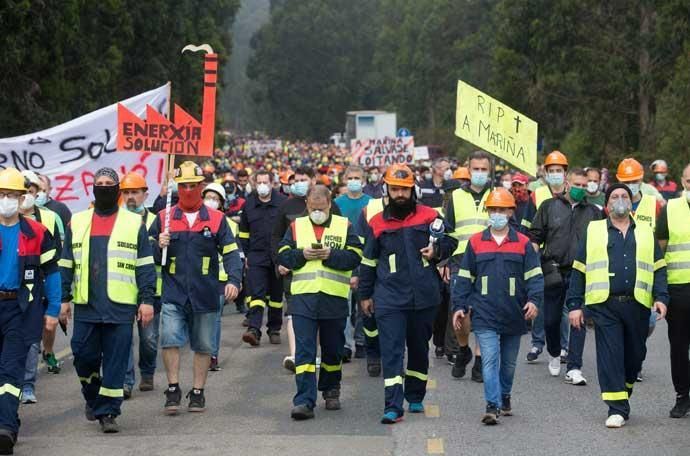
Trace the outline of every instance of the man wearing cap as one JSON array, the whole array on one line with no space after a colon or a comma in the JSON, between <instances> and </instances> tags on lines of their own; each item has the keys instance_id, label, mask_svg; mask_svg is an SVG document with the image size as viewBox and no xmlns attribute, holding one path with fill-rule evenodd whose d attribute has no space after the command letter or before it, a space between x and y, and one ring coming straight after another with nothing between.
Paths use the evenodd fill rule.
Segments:
<instances>
[{"instance_id":1,"label":"man wearing cap","mask_svg":"<svg viewBox=\"0 0 690 456\"><path fill-rule=\"evenodd\" d=\"M618 181L626 185L630 190L632 194L632 205L631 214L636 223L646 223L654 231L656 228L656 219L660 215L664 203L653 196L642 192L641 186L643 183L644 173L644 169L640 163L633 158L625 158L619 165L617 169L616 177Z\"/></svg>"},{"instance_id":2,"label":"man wearing cap","mask_svg":"<svg viewBox=\"0 0 690 456\"><path fill-rule=\"evenodd\" d=\"M85 414L88 421L99 420L104 433L120 432L116 421L124 395L124 382L132 340L132 327L135 319L148 326L154 315L153 303L156 285L156 275L150 242L140 216L117 206L120 193L118 174L110 168L102 168L95 173L93 189L94 208L74 214L67 230L60 264L63 302L61 316L63 320L70 318L72 313L70 302L74 302L74 326L71 346L74 357L74 365L81 384L85 402Z\"/></svg>"},{"instance_id":3,"label":"man wearing cap","mask_svg":"<svg viewBox=\"0 0 690 456\"><path fill-rule=\"evenodd\" d=\"M672 180L668 179L668 166L665 160L658 159L651 163L650 169L654 175L653 180L648 183L658 190L666 201L678 197L678 185Z\"/></svg>"},{"instance_id":4,"label":"man wearing cap","mask_svg":"<svg viewBox=\"0 0 690 456\"><path fill-rule=\"evenodd\" d=\"M455 239L443 233L452 231L435 210L416 202L414 174L408 166L396 164L389 167L384 178L389 199L388 204L367 222L372 235L367 236L360 271L359 289L362 311L367 315L374 314L378 328L385 389L385 407L381 422L390 425L401 420L404 413L402 400L407 399L411 413L422 413L428 375L428 342L432 335L433 324L437 308L440 304L440 282L436 266L437 262L449 257L457 245ZM434 227L434 242L429 242L429 235L432 223ZM402 368L407 347L407 370Z\"/></svg>"},{"instance_id":5,"label":"man wearing cap","mask_svg":"<svg viewBox=\"0 0 690 456\"><path fill-rule=\"evenodd\" d=\"M219 254L229 278L224 290L225 299L234 300L240 288L242 267L237 245L223 213L205 206L202 199L202 182L204 178L201 168L191 161L185 161L175 171L175 179L178 184L179 203L171 208L169 227L165 225L166 211L159 213L149 231L150 236L158 242L159 249L155 249L156 262L162 262L163 250L167 256L162 271L163 283L161 321L161 344L168 382L166 393L165 412L170 415L178 414L182 397L182 392L179 382L180 349L189 342L194 355L193 364L193 385L188 395L190 412L205 412L205 401L204 388L214 346L215 327L219 302L218 294Z\"/></svg>"},{"instance_id":6,"label":"man wearing cap","mask_svg":"<svg viewBox=\"0 0 690 456\"><path fill-rule=\"evenodd\" d=\"M576 329L584 326L584 307L593 319L596 331L596 349L598 377L603 399L609 408L606 426L610 428L621 428L629 418L630 411L629 398L646 353L646 342L650 309L659 314L658 318L665 317L668 298L666 265L661 249L654 237L654 233L646 223L637 223L631 216L633 194L627 185L618 183L611 186L606 193L606 205L609 216L606 220L594 221L588 225L585 236L581 237L575 258L567 300L570 322Z\"/></svg>"},{"instance_id":7,"label":"man wearing cap","mask_svg":"<svg viewBox=\"0 0 690 456\"><path fill-rule=\"evenodd\" d=\"M143 392L154 390L154 378L158 346L161 304L160 299L162 285L161 278L160 266L156 266L156 289L153 300L154 316L150 323L145 326L140 320L137 324L139 339L138 351L139 357L138 365L141 377L138 389ZM147 231L151 226L156 216L145 207L145 203L148 197L148 188L145 178L137 172L130 172L124 176L120 184L121 194L125 209L142 217L142 223ZM124 384L124 399L127 400L131 397L135 381L134 350L134 344L132 344L129 357L127 371ZM151 247L156 247L154 242Z\"/></svg>"},{"instance_id":8,"label":"man wearing cap","mask_svg":"<svg viewBox=\"0 0 690 456\"><path fill-rule=\"evenodd\" d=\"M53 236L42 224L20 214L19 209L25 198L26 191L25 180L21 173L12 167L0 171L0 341L2 348L0 355L0 430L0 454L12 454L20 425L18 410L28 351L32 342L40 339L42 330L55 331L60 311L60 275L57 268L56 246ZM48 303L47 308L42 305L44 295Z\"/></svg>"},{"instance_id":9,"label":"man wearing cap","mask_svg":"<svg viewBox=\"0 0 690 456\"><path fill-rule=\"evenodd\" d=\"M528 188L529 178L525 175L517 172L512 175L511 184L509 191L514 198L516 203L516 207L510 222L522 233L526 235L530 227L536 211L535 205L530 197L531 193Z\"/></svg>"},{"instance_id":10,"label":"man wearing cap","mask_svg":"<svg viewBox=\"0 0 690 456\"><path fill-rule=\"evenodd\" d=\"M521 336L527 331L526 320L534 320L543 299L543 279L539 256L531 244L528 237L518 232L508 224L514 214L515 200L505 188L497 188L491 192L486 201L490 227L471 237L461 263L458 278L454 282L453 305L453 326L459 331L466 314L471 313L473 331L481 349L486 411L481 421L488 425L496 424L500 414L512 415L511 393Z\"/></svg>"}]
</instances>

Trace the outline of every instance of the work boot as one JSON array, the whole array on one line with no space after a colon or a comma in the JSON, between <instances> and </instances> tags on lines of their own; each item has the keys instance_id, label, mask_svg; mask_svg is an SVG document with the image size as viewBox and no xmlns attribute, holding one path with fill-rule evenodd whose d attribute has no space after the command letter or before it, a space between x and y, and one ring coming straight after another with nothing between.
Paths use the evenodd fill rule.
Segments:
<instances>
[{"instance_id":1,"label":"work boot","mask_svg":"<svg viewBox=\"0 0 690 456\"><path fill-rule=\"evenodd\" d=\"M13 454L13 448L16 442L16 433L4 428L0 428L0 454L5 455L9 455Z\"/></svg>"},{"instance_id":2,"label":"work boot","mask_svg":"<svg viewBox=\"0 0 690 456\"><path fill-rule=\"evenodd\" d=\"M511 396L509 395L506 395L502 396L502 401L501 414L505 416L512 416Z\"/></svg>"},{"instance_id":3,"label":"work boot","mask_svg":"<svg viewBox=\"0 0 690 456\"><path fill-rule=\"evenodd\" d=\"M218 358L214 356L211 357L210 365L208 370L213 372L220 371L223 369L219 366L218 359Z\"/></svg>"},{"instance_id":4,"label":"work boot","mask_svg":"<svg viewBox=\"0 0 690 456\"><path fill-rule=\"evenodd\" d=\"M467 364L471 361L473 355L471 349L467 346L463 347L460 347L460 351L456 357L451 373L454 378L461 378L465 376L466 372L466 368Z\"/></svg>"},{"instance_id":5,"label":"work boot","mask_svg":"<svg viewBox=\"0 0 690 456\"><path fill-rule=\"evenodd\" d=\"M325 406L326 410L340 410L341 406L339 398L340 396L340 389L331 389L333 390L324 391L322 395L325 401Z\"/></svg>"},{"instance_id":6,"label":"work boot","mask_svg":"<svg viewBox=\"0 0 690 456\"><path fill-rule=\"evenodd\" d=\"M123 399L125 400L129 400L132 396L132 391L133 389L132 385L124 384L123 387Z\"/></svg>"},{"instance_id":7,"label":"work boot","mask_svg":"<svg viewBox=\"0 0 690 456\"><path fill-rule=\"evenodd\" d=\"M367 361L367 371L370 377L379 377L381 374L381 362L380 358L368 358Z\"/></svg>"},{"instance_id":8,"label":"work boot","mask_svg":"<svg viewBox=\"0 0 690 456\"><path fill-rule=\"evenodd\" d=\"M286 356L283 360L282 365L285 369L293 373L295 373L295 360L293 356Z\"/></svg>"},{"instance_id":9,"label":"work boot","mask_svg":"<svg viewBox=\"0 0 690 456\"><path fill-rule=\"evenodd\" d=\"M291 414L291 418L297 421L312 419L314 418L314 413L313 409L305 405L299 405L292 408Z\"/></svg>"},{"instance_id":10,"label":"work boot","mask_svg":"<svg viewBox=\"0 0 690 456\"><path fill-rule=\"evenodd\" d=\"M350 348L346 347L345 347L343 351L342 360L343 363L350 363L351 361L352 355L352 351Z\"/></svg>"},{"instance_id":11,"label":"work boot","mask_svg":"<svg viewBox=\"0 0 690 456\"><path fill-rule=\"evenodd\" d=\"M142 376L142 377L139 384L139 390L143 392L150 391L154 390L154 380L153 376Z\"/></svg>"},{"instance_id":12,"label":"work boot","mask_svg":"<svg viewBox=\"0 0 690 456\"><path fill-rule=\"evenodd\" d=\"M481 420L483 424L490 425L494 425L498 424L498 417L500 413L499 409L493 404L488 403L486 407L486 411Z\"/></svg>"},{"instance_id":13,"label":"work boot","mask_svg":"<svg viewBox=\"0 0 690 456\"><path fill-rule=\"evenodd\" d=\"M166 400L164 408L165 413L169 415L174 415L178 413L180 407L181 399L181 391L179 386L175 387L169 387L165 391Z\"/></svg>"},{"instance_id":14,"label":"work boot","mask_svg":"<svg viewBox=\"0 0 690 456\"><path fill-rule=\"evenodd\" d=\"M59 374L61 370L61 365L62 363L58 361L53 353L49 353L43 352L43 361L46 363L48 372L54 374Z\"/></svg>"},{"instance_id":15,"label":"work boot","mask_svg":"<svg viewBox=\"0 0 690 456\"><path fill-rule=\"evenodd\" d=\"M84 413L87 420L88 421L92 422L97 420L98 419L94 416L92 408L86 402L84 409Z\"/></svg>"},{"instance_id":16,"label":"work boot","mask_svg":"<svg viewBox=\"0 0 690 456\"><path fill-rule=\"evenodd\" d=\"M203 389L193 389L185 396L189 399L188 412L205 412L205 400L204 393Z\"/></svg>"},{"instance_id":17,"label":"work boot","mask_svg":"<svg viewBox=\"0 0 690 456\"><path fill-rule=\"evenodd\" d=\"M678 396L676 399L676 404L670 412L670 418L682 418L687 415L690 410L690 397L686 395L687 396Z\"/></svg>"},{"instance_id":18,"label":"work boot","mask_svg":"<svg viewBox=\"0 0 690 456\"><path fill-rule=\"evenodd\" d=\"M477 356L476 358L475 356L475 362L472 369L471 376L472 381L478 382L479 383L483 383L483 376L482 367L481 356Z\"/></svg>"},{"instance_id":19,"label":"work boot","mask_svg":"<svg viewBox=\"0 0 690 456\"><path fill-rule=\"evenodd\" d=\"M120 430L119 425L117 424L115 415L105 415L100 417L99 418L100 425L103 433L118 433Z\"/></svg>"},{"instance_id":20,"label":"work boot","mask_svg":"<svg viewBox=\"0 0 690 456\"><path fill-rule=\"evenodd\" d=\"M251 346L255 347L260 345L260 337L261 337L260 333L257 329L253 328L249 328L242 336L242 341L250 345Z\"/></svg>"},{"instance_id":21,"label":"work boot","mask_svg":"<svg viewBox=\"0 0 690 456\"><path fill-rule=\"evenodd\" d=\"M275 344L273 345L281 344L281 339L280 332L276 331L274 332L270 332L269 335L269 340L270 344Z\"/></svg>"}]
</instances>

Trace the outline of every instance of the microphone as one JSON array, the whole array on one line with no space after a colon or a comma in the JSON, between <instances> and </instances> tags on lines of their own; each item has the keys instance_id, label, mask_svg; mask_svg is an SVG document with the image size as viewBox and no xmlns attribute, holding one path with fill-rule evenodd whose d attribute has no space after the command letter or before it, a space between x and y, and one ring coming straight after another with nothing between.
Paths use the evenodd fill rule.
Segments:
<instances>
[{"instance_id":1,"label":"microphone","mask_svg":"<svg viewBox=\"0 0 690 456\"><path fill-rule=\"evenodd\" d=\"M445 226L442 219L436 218L429 226L429 234L430 232L429 241L429 247L433 247L437 243L440 238L442 238L445 232Z\"/></svg>"}]
</instances>

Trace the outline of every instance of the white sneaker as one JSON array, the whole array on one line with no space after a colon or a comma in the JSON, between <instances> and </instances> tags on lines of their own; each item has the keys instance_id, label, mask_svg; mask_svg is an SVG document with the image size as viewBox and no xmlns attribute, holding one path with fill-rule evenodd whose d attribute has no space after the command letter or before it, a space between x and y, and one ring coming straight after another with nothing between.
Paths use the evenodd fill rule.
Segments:
<instances>
[{"instance_id":1,"label":"white sneaker","mask_svg":"<svg viewBox=\"0 0 690 456\"><path fill-rule=\"evenodd\" d=\"M558 357L550 357L550 360L548 366L549 371L551 376L558 377L560 374L561 368L560 357L556 356Z\"/></svg>"},{"instance_id":2,"label":"white sneaker","mask_svg":"<svg viewBox=\"0 0 690 456\"><path fill-rule=\"evenodd\" d=\"M577 369L572 369L566 373L565 378L565 383L575 385L579 385L583 386L587 384L587 380L582 374L581 370Z\"/></svg>"},{"instance_id":3,"label":"white sneaker","mask_svg":"<svg viewBox=\"0 0 690 456\"><path fill-rule=\"evenodd\" d=\"M295 362L294 357L290 356L286 356L283 360L282 364L285 369L290 371L294 373L295 371Z\"/></svg>"},{"instance_id":4,"label":"white sneaker","mask_svg":"<svg viewBox=\"0 0 690 456\"><path fill-rule=\"evenodd\" d=\"M620 428L624 426L625 424L625 419L620 415L615 414L617 415L612 415L607 418L606 423L606 427L609 428Z\"/></svg>"}]
</instances>

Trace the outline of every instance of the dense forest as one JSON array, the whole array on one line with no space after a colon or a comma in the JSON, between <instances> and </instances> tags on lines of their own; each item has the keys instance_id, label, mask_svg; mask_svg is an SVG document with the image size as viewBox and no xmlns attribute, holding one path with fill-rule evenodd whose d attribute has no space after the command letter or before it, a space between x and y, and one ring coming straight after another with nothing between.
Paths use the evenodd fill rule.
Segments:
<instances>
[{"instance_id":1,"label":"dense forest","mask_svg":"<svg viewBox=\"0 0 690 456\"><path fill-rule=\"evenodd\" d=\"M649 163L654 157L665 157L676 170L690 158L690 0L523 0L348 0L273 0L270 21L254 37L255 53L248 67L248 76L258 83L253 96L267 130L276 134L323 139L333 132L343 130L345 110L380 108L398 112L398 124L410 128L421 143L442 144L448 151L468 150L470 146L453 137L456 82L461 78L537 120L545 151L560 148L581 164L610 166L624 156L634 155Z\"/></svg>"}]
</instances>

